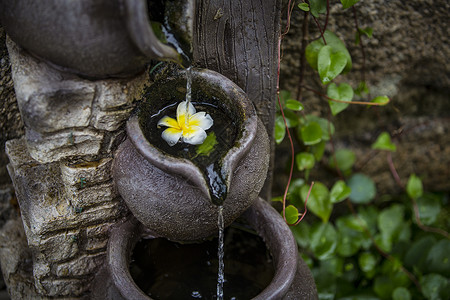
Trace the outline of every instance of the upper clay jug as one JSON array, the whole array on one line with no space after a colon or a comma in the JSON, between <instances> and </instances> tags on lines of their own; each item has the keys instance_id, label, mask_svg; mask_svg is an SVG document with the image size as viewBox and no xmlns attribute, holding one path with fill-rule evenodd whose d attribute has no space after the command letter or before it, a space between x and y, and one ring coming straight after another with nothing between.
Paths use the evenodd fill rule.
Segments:
<instances>
[{"instance_id":1,"label":"upper clay jug","mask_svg":"<svg viewBox=\"0 0 450 300\"><path fill-rule=\"evenodd\" d=\"M166 7L160 8L152 5L153 1L137 0L79 0L75 1L49 0L42 1L26 0L0 0L0 22L12 40L35 56L48 62L58 68L90 78L125 77L133 75L143 70L144 66L152 59L159 60L169 60L181 63L183 59L175 49L160 42L152 29L152 24L149 19L149 14L160 16L169 23L174 18L174 22L183 22L181 26L171 26L182 31L181 35L192 37L193 0L173 1L161 1ZM171 16L163 17L168 10ZM176 4L176 9L168 6ZM152 11L160 9L165 11ZM175 10L177 14L171 12Z\"/></svg>"},{"instance_id":2,"label":"upper clay jug","mask_svg":"<svg viewBox=\"0 0 450 300\"><path fill-rule=\"evenodd\" d=\"M128 139L120 146L116 154L113 166L113 175L118 191L135 217L157 236L161 236L178 241L191 241L206 238L216 233L218 208L212 203L211 186L215 184L200 168L189 159L173 156L164 151L160 147L149 141L149 137L158 126L149 127L147 120L161 112L167 105L172 106L184 100L186 83L185 70L175 74L153 83L137 115L132 116L127 124ZM225 225L229 224L246 210L256 199L265 181L269 159L269 141L264 126L257 116L253 104L239 87L225 77L213 71L193 69L192 101L202 101L227 115L233 120L231 125L237 128L235 140L223 153L216 161L221 168L219 172L226 182L227 192L223 207ZM221 131L225 126L217 125L216 130L217 139L221 138ZM165 143L158 132L155 139ZM217 117L211 113L212 119Z\"/></svg>"}]
</instances>

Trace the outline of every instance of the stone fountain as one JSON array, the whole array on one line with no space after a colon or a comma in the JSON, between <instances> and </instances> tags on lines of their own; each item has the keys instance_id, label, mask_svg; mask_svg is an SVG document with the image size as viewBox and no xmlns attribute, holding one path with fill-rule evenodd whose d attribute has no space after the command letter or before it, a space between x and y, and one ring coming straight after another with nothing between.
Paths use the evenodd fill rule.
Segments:
<instances>
[{"instance_id":1,"label":"stone fountain","mask_svg":"<svg viewBox=\"0 0 450 300\"><path fill-rule=\"evenodd\" d=\"M2 21L10 37L8 47L17 99L26 130L24 138L9 141L6 147L10 162L8 170L13 181L20 208L23 231L10 224L2 229L1 239L6 246L0 253L2 270L12 298L59 299L150 299L139 290L130 278L127 267L135 243L141 238L165 237L177 241L198 242L215 234L216 212L202 178L191 163L185 160L166 157L146 140L134 111L149 88L175 82L184 84L183 72L173 73L153 83L145 66L152 59L181 61L180 56L170 47L160 43L150 30L145 1L124 1L122 11L108 1L89 11L93 15L83 14L92 1L84 0L85 6L76 7L84 17L92 17L94 28L82 28L95 36L101 34L108 19L123 18L127 31L113 21L106 43L120 46L120 60L107 61L105 53L96 58L87 51L67 47L64 43L55 48L30 43L30 36L21 37L20 23L8 18L17 9L23 18L27 18L26 8L36 11L40 9L24 1L2 1ZM239 139L223 158L229 192L224 204L226 226L241 215L264 240L277 266L273 280L257 299L313 299L317 297L313 280L304 262L298 257L295 241L278 213L258 196L267 173L269 146L266 132L246 94L230 80L215 72L197 69L194 73L194 85L205 87L204 93L216 93L224 110L233 112L239 123ZM170 204L171 186L187 195L183 206L178 203ZM193 4L187 0L182 20L192 20ZM109 46L99 45L91 52L98 54ZM146 111L158 108L158 103L149 103ZM55 42L49 37L46 44L54 46ZM187 25L187 32L192 34L192 23ZM53 15L44 8L42 15ZM61 15L68 9L59 7ZM145 198L150 189L153 196ZM170 225L162 223L169 219Z\"/></svg>"}]
</instances>

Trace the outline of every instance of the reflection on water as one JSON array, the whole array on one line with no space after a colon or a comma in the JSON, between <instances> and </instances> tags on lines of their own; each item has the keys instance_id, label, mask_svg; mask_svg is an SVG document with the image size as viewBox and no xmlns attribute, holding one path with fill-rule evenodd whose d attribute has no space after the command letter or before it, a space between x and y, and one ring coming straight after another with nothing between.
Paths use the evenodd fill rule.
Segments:
<instances>
[{"instance_id":1,"label":"reflection on water","mask_svg":"<svg viewBox=\"0 0 450 300\"><path fill-rule=\"evenodd\" d=\"M133 278L139 287L148 295L155 299L217 299L217 272L219 265L217 254L218 238L209 240L199 244L182 244L171 242L162 238L148 240L141 240L136 246L133 253L130 269ZM225 269L223 291L225 299L245 300L256 296L269 284L273 277L274 270L270 256L261 238L245 231L234 228L226 228L224 238L224 259Z\"/></svg>"}]
</instances>

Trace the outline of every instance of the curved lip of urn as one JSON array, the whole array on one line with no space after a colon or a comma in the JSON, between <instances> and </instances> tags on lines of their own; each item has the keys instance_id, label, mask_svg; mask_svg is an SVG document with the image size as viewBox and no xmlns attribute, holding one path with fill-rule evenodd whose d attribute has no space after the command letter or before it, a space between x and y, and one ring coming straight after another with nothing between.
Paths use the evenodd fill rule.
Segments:
<instances>
[{"instance_id":1,"label":"curved lip of urn","mask_svg":"<svg viewBox=\"0 0 450 300\"><path fill-rule=\"evenodd\" d=\"M123 0L124 6L124 11L126 18L126 25L131 38L136 46L145 56L152 58L156 58L160 60L170 60L181 63L181 55L173 48L160 42L154 33L150 25L150 21L147 12L147 2L144 0Z\"/></svg>"},{"instance_id":2,"label":"curved lip of urn","mask_svg":"<svg viewBox=\"0 0 450 300\"><path fill-rule=\"evenodd\" d=\"M269 285L259 294L252 299L255 300L268 300L281 299L286 294L293 283L296 275L298 254L297 246L294 238L290 230L278 213L269 203L259 197L254 203L244 214L245 217L253 228L264 241L274 260L275 273ZM130 299L143 300L152 299L143 292L135 283L128 269L132 251L136 243L143 237L149 237L148 234L142 224L132 217L117 227L112 231L107 251L107 262L110 275L116 287L120 293Z\"/></svg>"},{"instance_id":3,"label":"curved lip of urn","mask_svg":"<svg viewBox=\"0 0 450 300\"><path fill-rule=\"evenodd\" d=\"M233 99L229 105L238 104L242 117L242 121L239 136L234 145L227 153L222 160L222 169L224 173L228 190L231 189L230 185L232 178L232 174L239 162L249 152L257 133L257 117L255 109L243 90L230 80L224 76L216 72L205 69L192 69L193 81L198 80L202 80L214 89L220 89L229 99ZM199 188L202 193L211 201L211 199L206 181L202 173L196 165L188 159L178 158L166 154L150 143L144 135L139 123L138 113L136 114L127 121L127 134L132 143L143 157L160 169L170 174L176 174L185 178ZM185 71L181 71L175 76L185 76Z\"/></svg>"}]
</instances>

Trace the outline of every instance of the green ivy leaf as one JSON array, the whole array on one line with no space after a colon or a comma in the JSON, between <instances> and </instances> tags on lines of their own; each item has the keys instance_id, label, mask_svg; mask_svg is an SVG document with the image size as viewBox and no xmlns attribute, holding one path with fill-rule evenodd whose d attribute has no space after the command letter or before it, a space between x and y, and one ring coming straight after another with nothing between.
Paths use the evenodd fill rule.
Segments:
<instances>
[{"instance_id":1,"label":"green ivy leaf","mask_svg":"<svg viewBox=\"0 0 450 300\"><path fill-rule=\"evenodd\" d=\"M317 122L320 126L322 131L322 135L321 140L326 141L330 140L330 135L333 135L335 131L335 128L333 124L326 119L322 118L312 115L308 115L307 114L306 119L308 123L313 122Z\"/></svg>"},{"instance_id":2,"label":"green ivy leaf","mask_svg":"<svg viewBox=\"0 0 450 300\"><path fill-rule=\"evenodd\" d=\"M326 1L327 0L311 0L309 1L310 3L311 12L315 18L319 17L319 14L323 14L326 13L327 6Z\"/></svg>"},{"instance_id":3,"label":"green ivy leaf","mask_svg":"<svg viewBox=\"0 0 450 300\"><path fill-rule=\"evenodd\" d=\"M407 193L410 198L415 199L416 199L422 196L423 194L423 187L421 179L414 174L411 174L408 180L408 182L406 188Z\"/></svg>"},{"instance_id":4,"label":"green ivy leaf","mask_svg":"<svg viewBox=\"0 0 450 300\"><path fill-rule=\"evenodd\" d=\"M320 142L322 138L322 129L320 125L316 122L310 122L304 126L301 127L300 131L301 137L305 145L312 145L316 144Z\"/></svg>"},{"instance_id":5,"label":"green ivy leaf","mask_svg":"<svg viewBox=\"0 0 450 300\"><path fill-rule=\"evenodd\" d=\"M299 6L298 7L302 10L306 12L308 12L310 9L308 4L306 3L301 3L297 5Z\"/></svg>"},{"instance_id":6,"label":"green ivy leaf","mask_svg":"<svg viewBox=\"0 0 450 300\"><path fill-rule=\"evenodd\" d=\"M341 0L341 2L343 6L344 9L346 9L352 6L358 2L360 1L358 0Z\"/></svg>"},{"instance_id":7,"label":"green ivy leaf","mask_svg":"<svg viewBox=\"0 0 450 300\"><path fill-rule=\"evenodd\" d=\"M344 181L340 180L333 185L333 186L330 193L330 199L331 203L336 203L340 202L344 200L349 196L351 192L351 188L346 185Z\"/></svg>"},{"instance_id":8,"label":"green ivy leaf","mask_svg":"<svg viewBox=\"0 0 450 300\"><path fill-rule=\"evenodd\" d=\"M326 142L322 141L321 142L310 147L310 151L314 156L316 161L320 161L322 159L325 149L325 143Z\"/></svg>"},{"instance_id":9,"label":"green ivy leaf","mask_svg":"<svg viewBox=\"0 0 450 300\"><path fill-rule=\"evenodd\" d=\"M432 246L436 243L436 239L432 236L428 235L416 241L410 246L403 259L405 267L412 269L414 268L422 273L426 273L428 269L428 265L426 260L429 252Z\"/></svg>"},{"instance_id":10,"label":"green ivy leaf","mask_svg":"<svg viewBox=\"0 0 450 300\"><path fill-rule=\"evenodd\" d=\"M299 123L299 118L296 113L290 110L285 110L284 113L286 120L286 122L288 126L288 128L292 128L297 126Z\"/></svg>"},{"instance_id":11,"label":"green ivy leaf","mask_svg":"<svg viewBox=\"0 0 450 300\"><path fill-rule=\"evenodd\" d=\"M300 194L300 188L304 185L305 181L301 178L295 178L291 183L289 187L287 199L295 206L298 207L302 206L302 200Z\"/></svg>"},{"instance_id":12,"label":"green ivy leaf","mask_svg":"<svg viewBox=\"0 0 450 300\"><path fill-rule=\"evenodd\" d=\"M366 273L371 272L374 270L377 265L377 258L372 253L368 252L364 252L360 254L358 258L358 263L360 267L361 270Z\"/></svg>"},{"instance_id":13,"label":"green ivy leaf","mask_svg":"<svg viewBox=\"0 0 450 300\"><path fill-rule=\"evenodd\" d=\"M218 144L215 133L213 132L209 133L206 138L202 144L198 145L196 151L196 155L205 156L209 156L214 149L217 144Z\"/></svg>"},{"instance_id":14,"label":"green ivy leaf","mask_svg":"<svg viewBox=\"0 0 450 300\"><path fill-rule=\"evenodd\" d=\"M282 204L283 200L283 196L275 196L277 197L272 197L271 200L273 202L281 202Z\"/></svg>"},{"instance_id":15,"label":"green ivy leaf","mask_svg":"<svg viewBox=\"0 0 450 300\"><path fill-rule=\"evenodd\" d=\"M344 273L344 259L340 257L336 256L334 256L320 262L320 268L325 270L333 275L337 277L341 277Z\"/></svg>"},{"instance_id":16,"label":"green ivy leaf","mask_svg":"<svg viewBox=\"0 0 450 300\"><path fill-rule=\"evenodd\" d=\"M381 212L378 217L378 226L380 230L381 238L388 244L386 245L391 245L397 240L400 233L402 229L404 222L404 207L396 204L382 211Z\"/></svg>"},{"instance_id":17,"label":"green ivy leaf","mask_svg":"<svg viewBox=\"0 0 450 300\"><path fill-rule=\"evenodd\" d=\"M298 225L294 226L290 226L290 228L299 246L306 249L310 244L309 235L310 229L310 225L309 225L305 222L300 222Z\"/></svg>"},{"instance_id":18,"label":"green ivy leaf","mask_svg":"<svg viewBox=\"0 0 450 300\"><path fill-rule=\"evenodd\" d=\"M406 287L398 287L396 288L395 288L392 294L392 299L395 300L411 300L411 294Z\"/></svg>"},{"instance_id":19,"label":"green ivy leaf","mask_svg":"<svg viewBox=\"0 0 450 300\"><path fill-rule=\"evenodd\" d=\"M315 159L313 154L306 152L300 152L302 153L298 153L295 157L295 159L297 166L298 170L301 171L313 168L315 163Z\"/></svg>"},{"instance_id":20,"label":"green ivy leaf","mask_svg":"<svg viewBox=\"0 0 450 300\"><path fill-rule=\"evenodd\" d=\"M316 258L320 260L324 260L332 257L337 245L337 234L334 228L331 223L316 223L311 227L310 234L310 246Z\"/></svg>"},{"instance_id":21,"label":"green ivy leaf","mask_svg":"<svg viewBox=\"0 0 450 300\"><path fill-rule=\"evenodd\" d=\"M331 214L333 206L330 200L328 188L323 184L319 182L316 182L313 187L310 194L307 204L308 209L317 216L321 218L324 223L328 222L328 220ZM302 200L305 202L309 189L309 185L302 186L300 191Z\"/></svg>"},{"instance_id":22,"label":"green ivy leaf","mask_svg":"<svg viewBox=\"0 0 450 300\"><path fill-rule=\"evenodd\" d=\"M336 223L338 235L338 243L336 251L339 255L345 257L349 257L354 255L358 252L362 245L364 238L361 233L357 231L350 227L349 218L355 219L351 216L349 217L342 217L337 220Z\"/></svg>"},{"instance_id":23,"label":"green ivy leaf","mask_svg":"<svg viewBox=\"0 0 450 300\"><path fill-rule=\"evenodd\" d=\"M328 87L327 92L328 97L332 98L333 99L347 101L352 101L352 100L354 93L352 88L349 84L345 83L343 83L339 86L338 87L335 83L331 83ZM347 108L349 104L347 103L341 103L329 100L329 104L333 115L337 115L340 112Z\"/></svg>"},{"instance_id":24,"label":"green ivy leaf","mask_svg":"<svg viewBox=\"0 0 450 300\"><path fill-rule=\"evenodd\" d=\"M326 45L321 48L318 54L317 63L319 75L323 84L328 84L342 72L347 64L347 58L344 52L337 52L333 53L332 46Z\"/></svg>"},{"instance_id":25,"label":"green ivy leaf","mask_svg":"<svg viewBox=\"0 0 450 300\"><path fill-rule=\"evenodd\" d=\"M297 222L299 215L298 209L294 206L292 205L288 205L285 210L285 214L286 220L288 224L293 224Z\"/></svg>"},{"instance_id":26,"label":"green ivy leaf","mask_svg":"<svg viewBox=\"0 0 450 300\"><path fill-rule=\"evenodd\" d=\"M369 93L369 89L367 85L364 81L360 81L362 82L359 82L358 86L354 91L358 96L362 96L363 94L367 94Z\"/></svg>"},{"instance_id":27,"label":"green ivy leaf","mask_svg":"<svg viewBox=\"0 0 450 300\"><path fill-rule=\"evenodd\" d=\"M358 32L359 30L360 34L364 34L365 35L369 38L371 38L373 34L373 28L369 27L365 27L367 28L358 28Z\"/></svg>"},{"instance_id":28,"label":"green ivy leaf","mask_svg":"<svg viewBox=\"0 0 450 300\"><path fill-rule=\"evenodd\" d=\"M352 66L352 60L350 54L347 49L345 45L335 34L330 31L326 30L324 33L324 37L326 41L328 46L332 48L332 54L339 52L343 53L346 57L347 63L344 69L343 73L349 72ZM325 46L322 37L308 44L305 50L305 57L309 64L314 70L318 70L318 55L320 50Z\"/></svg>"},{"instance_id":29,"label":"green ivy leaf","mask_svg":"<svg viewBox=\"0 0 450 300\"><path fill-rule=\"evenodd\" d=\"M284 121L282 117L283 116L278 115L275 120L275 135L274 133L276 143L279 144L283 141L284 138L286 133L286 129Z\"/></svg>"},{"instance_id":30,"label":"green ivy leaf","mask_svg":"<svg viewBox=\"0 0 450 300\"><path fill-rule=\"evenodd\" d=\"M378 103L382 106L383 106L389 103L390 101L390 99L386 96L378 96L371 100L372 103Z\"/></svg>"},{"instance_id":31,"label":"green ivy leaf","mask_svg":"<svg viewBox=\"0 0 450 300\"><path fill-rule=\"evenodd\" d=\"M351 169L354 164L356 160L356 156L354 152L350 150L346 149L338 149L335 153L335 159L332 157L330 157L329 162L330 167L335 168L337 162L337 167L342 171L344 172Z\"/></svg>"},{"instance_id":32,"label":"green ivy leaf","mask_svg":"<svg viewBox=\"0 0 450 300\"><path fill-rule=\"evenodd\" d=\"M428 299L432 300L449 299L450 297L450 284L448 279L438 274L432 274L428 274L424 276L420 279L420 287L421 285L423 295Z\"/></svg>"},{"instance_id":33,"label":"green ivy leaf","mask_svg":"<svg viewBox=\"0 0 450 300\"><path fill-rule=\"evenodd\" d=\"M450 277L450 240L442 239L433 246L428 253L426 261L428 268L428 272L434 273L438 273L443 276Z\"/></svg>"},{"instance_id":34,"label":"green ivy leaf","mask_svg":"<svg viewBox=\"0 0 450 300\"><path fill-rule=\"evenodd\" d=\"M294 99L288 99L286 102L286 108L296 111L300 111L304 109L304 106L298 101Z\"/></svg>"},{"instance_id":35,"label":"green ivy leaf","mask_svg":"<svg viewBox=\"0 0 450 300\"><path fill-rule=\"evenodd\" d=\"M310 66L315 70L317 70L317 62L318 54L321 48L324 46L323 41L318 39L308 44L305 50L305 57Z\"/></svg>"},{"instance_id":36,"label":"green ivy leaf","mask_svg":"<svg viewBox=\"0 0 450 300\"><path fill-rule=\"evenodd\" d=\"M364 174L356 173L348 180L348 185L351 189L351 193L349 197L352 202L360 204L369 203L375 197L376 193L376 188L374 183L372 179Z\"/></svg>"},{"instance_id":37,"label":"green ivy leaf","mask_svg":"<svg viewBox=\"0 0 450 300\"><path fill-rule=\"evenodd\" d=\"M357 45L359 44L361 40L361 36L364 35L368 37L369 38L371 38L373 34L373 29L371 27L368 27L364 28L358 28L358 30L355 34L355 45Z\"/></svg>"},{"instance_id":38,"label":"green ivy leaf","mask_svg":"<svg viewBox=\"0 0 450 300\"><path fill-rule=\"evenodd\" d=\"M382 299L390 299L392 293L395 288L395 286L390 277L385 275L381 275L376 277L373 284L373 288L376 294Z\"/></svg>"},{"instance_id":39,"label":"green ivy leaf","mask_svg":"<svg viewBox=\"0 0 450 300\"><path fill-rule=\"evenodd\" d=\"M425 225L430 225L434 224L437 220L441 212L442 206L441 201L439 196L432 194L427 193L417 199L417 204L419 211L420 218L421 222Z\"/></svg>"},{"instance_id":40,"label":"green ivy leaf","mask_svg":"<svg viewBox=\"0 0 450 300\"><path fill-rule=\"evenodd\" d=\"M362 225L369 230L369 232L374 236L377 231L377 220L379 212L378 211L374 206L370 206L366 207L362 206L358 208L358 212L359 220L362 221Z\"/></svg>"},{"instance_id":41,"label":"green ivy leaf","mask_svg":"<svg viewBox=\"0 0 450 300\"><path fill-rule=\"evenodd\" d=\"M390 135L386 132L382 132L378 137L376 141L372 144L371 148L374 149L392 151L390 152L395 152L396 150L396 145L392 143Z\"/></svg>"}]
</instances>

